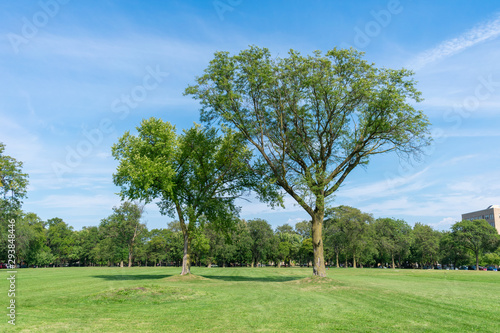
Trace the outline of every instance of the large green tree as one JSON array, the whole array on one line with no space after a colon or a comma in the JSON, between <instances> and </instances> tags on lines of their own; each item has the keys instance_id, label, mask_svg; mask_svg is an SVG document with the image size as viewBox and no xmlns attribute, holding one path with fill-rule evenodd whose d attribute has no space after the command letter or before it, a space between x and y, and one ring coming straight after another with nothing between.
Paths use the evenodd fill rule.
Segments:
<instances>
[{"instance_id":1,"label":"large green tree","mask_svg":"<svg viewBox=\"0 0 500 333\"><path fill-rule=\"evenodd\" d=\"M260 155L260 163L266 166L267 176L271 178L311 216L312 240L314 251L313 274L326 276L323 251L322 233L325 210L325 201L336 192L349 174L359 165L367 165L371 156L393 151L404 156L420 153L423 147L429 144L428 119L421 111L415 109L411 103L421 101L420 93L416 88L412 72L405 69L396 70L376 67L361 58L364 54L353 49L333 49L323 55L319 50L307 57L291 49L287 58L274 58L267 48L252 47L232 56L227 52L218 52L195 84L186 89L186 93L199 100L201 104L201 120L207 122L219 122L236 129L250 142Z\"/></svg>"},{"instance_id":2,"label":"large green tree","mask_svg":"<svg viewBox=\"0 0 500 333\"><path fill-rule=\"evenodd\" d=\"M180 135L176 134L175 127L159 119L152 118L142 121L136 136L126 132L113 147L113 156L120 161L114 180L115 184L121 186L121 197L149 202L157 198L162 213L178 218L184 239L184 254L181 275L190 273L191 242L197 227L206 220L224 229L236 224L238 210L234 200L252 190L256 192L261 200L272 202L279 201L278 193L273 189L273 185L262 178L262 173L256 173L250 167L252 152L247 148L242 136L228 129L223 129L223 135L213 128L203 128L197 125Z\"/></svg>"},{"instance_id":3,"label":"large green tree","mask_svg":"<svg viewBox=\"0 0 500 333\"><path fill-rule=\"evenodd\" d=\"M489 224L486 220L481 219L472 221L468 220L457 222L451 227L453 238L461 245L474 253L476 260L476 270L478 270L479 264L479 257L480 253L488 251L494 251L500 242L500 236L495 228Z\"/></svg>"}]
</instances>

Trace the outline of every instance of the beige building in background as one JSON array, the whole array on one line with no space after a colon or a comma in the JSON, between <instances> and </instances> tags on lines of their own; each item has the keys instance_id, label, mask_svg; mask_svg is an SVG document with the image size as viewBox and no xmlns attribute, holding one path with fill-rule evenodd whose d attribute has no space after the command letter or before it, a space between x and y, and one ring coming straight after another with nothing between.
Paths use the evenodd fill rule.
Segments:
<instances>
[{"instance_id":1,"label":"beige building in background","mask_svg":"<svg viewBox=\"0 0 500 333\"><path fill-rule=\"evenodd\" d=\"M490 205L487 209L469 213L462 214L462 220L469 220L473 221L474 220L483 219L487 221L491 225L496 228L500 235L500 205Z\"/></svg>"}]
</instances>

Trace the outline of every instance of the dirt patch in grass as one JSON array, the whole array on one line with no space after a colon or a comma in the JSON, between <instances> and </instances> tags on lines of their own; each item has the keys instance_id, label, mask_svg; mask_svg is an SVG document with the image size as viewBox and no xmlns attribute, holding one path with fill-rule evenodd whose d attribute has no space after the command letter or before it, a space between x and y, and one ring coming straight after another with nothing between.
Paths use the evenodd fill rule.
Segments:
<instances>
[{"instance_id":1,"label":"dirt patch in grass","mask_svg":"<svg viewBox=\"0 0 500 333\"><path fill-rule=\"evenodd\" d=\"M158 304L167 302L182 301L186 301L198 298L207 294L201 291L196 291L186 288L181 288L167 287L155 285L151 285L149 286L145 286L122 288L108 290L88 296L88 300L93 302L102 303L145 303Z\"/></svg>"},{"instance_id":2,"label":"dirt patch in grass","mask_svg":"<svg viewBox=\"0 0 500 333\"><path fill-rule=\"evenodd\" d=\"M345 282L338 281L327 277L312 276L302 279L286 282L283 283L291 284L296 286L303 291L320 290L324 291L329 290L348 289L352 287L346 286Z\"/></svg>"},{"instance_id":3,"label":"dirt patch in grass","mask_svg":"<svg viewBox=\"0 0 500 333\"><path fill-rule=\"evenodd\" d=\"M311 276L306 278L305 278L288 282L285 283L300 284L328 284L337 283L337 281L327 277Z\"/></svg>"},{"instance_id":4,"label":"dirt patch in grass","mask_svg":"<svg viewBox=\"0 0 500 333\"><path fill-rule=\"evenodd\" d=\"M205 281L211 280L206 278L205 277L192 274L188 274L186 275L176 275L164 278L163 280L166 281L190 281L207 280Z\"/></svg>"}]
</instances>

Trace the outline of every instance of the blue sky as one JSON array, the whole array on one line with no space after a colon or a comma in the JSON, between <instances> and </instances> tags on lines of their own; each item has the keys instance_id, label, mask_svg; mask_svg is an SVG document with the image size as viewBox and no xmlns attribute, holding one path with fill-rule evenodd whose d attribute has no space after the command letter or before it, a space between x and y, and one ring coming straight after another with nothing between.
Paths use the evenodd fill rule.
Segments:
<instances>
[{"instance_id":1,"label":"blue sky","mask_svg":"<svg viewBox=\"0 0 500 333\"><path fill-rule=\"evenodd\" d=\"M6 144L6 153L24 162L24 169L30 176L29 196L24 203L24 210L36 212L43 220L58 216L78 230L84 226L97 225L120 201L111 179L118 163L111 157L111 147L125 131L134 129L143 118L160 117L176 125L179 131L199 121L198 103L181 93L204 69L216 50L235 52L253 45L268 47L275 56L285 56L290 47L305 54L317 50L325 51L335 47L355 47L366 53L365 58L381 67L413 69L425 100L416 106L428 115L433 125L434 142L423 159L410 164L400 161L394 154L376 156L367 168L353 171L330 205L350 205L379 217L403 218L409 223L422 222L444 231L464 213L485 208L491 204L500 204L500 61L500 3L493 1L476 2L466 1L266 1L231 0L203 1L101 1L42 0L32 1L1 2L0 9L0 141ZM271 209L251 198L251 203L242 201L241 218L266 218L274 227L307 219L307 215L287 197L285 209ZM165 227L170 218L159 215L156 205L148 205L145 220L149 228Z\"/></svg>"}]
</instances>

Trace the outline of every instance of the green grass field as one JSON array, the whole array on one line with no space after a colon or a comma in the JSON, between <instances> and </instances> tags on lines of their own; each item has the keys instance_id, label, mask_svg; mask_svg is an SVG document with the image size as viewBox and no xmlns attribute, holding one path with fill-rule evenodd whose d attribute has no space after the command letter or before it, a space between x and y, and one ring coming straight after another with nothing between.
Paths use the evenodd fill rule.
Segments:
<instances>
[{"instance_id":1,"label":"green grass field","mask_svg":"<svg viewBox=\"0 0 500 333\"><path fill-rule=\"evenodd\" d=\"M192 268L193 276L179 277L180 268L82 268L18 269L16 285L16 327L7 324L8 288L5 270L0 271L0 300L3 311L0 332L193 332L330 332L334 331L357 332L425 331L446 332L500 332L500 272L357 269L329 269L327 279L311 279L312 269L302 268Z\"/></svg>"}]
</instances>

